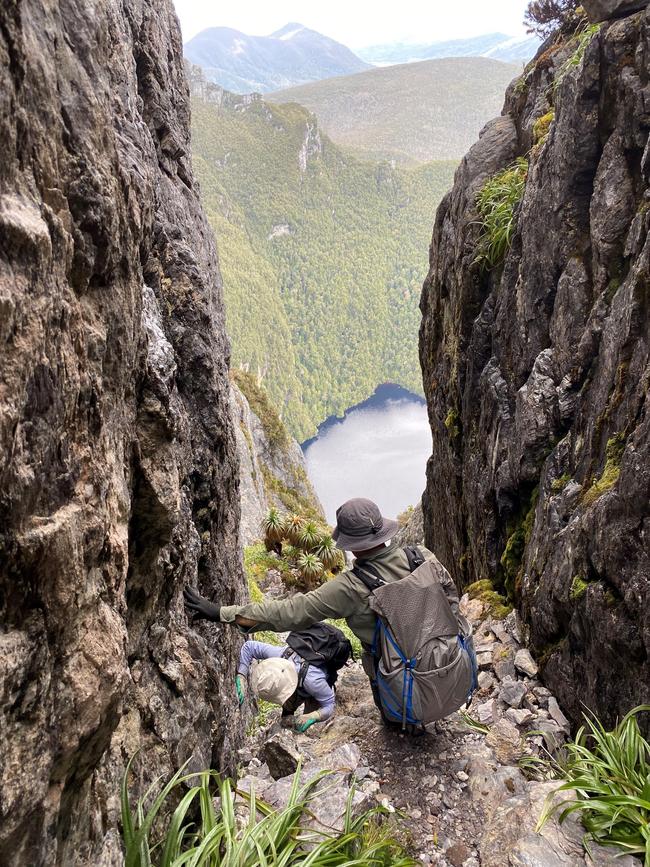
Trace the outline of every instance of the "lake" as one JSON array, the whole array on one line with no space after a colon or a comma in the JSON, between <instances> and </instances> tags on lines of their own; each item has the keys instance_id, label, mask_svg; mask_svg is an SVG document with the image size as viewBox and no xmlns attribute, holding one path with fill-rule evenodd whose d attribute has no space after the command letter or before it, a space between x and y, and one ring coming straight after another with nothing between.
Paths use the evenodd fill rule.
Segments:
<instances>
[{"instance_id":1,"label":"lake","mask_svg":"<svg viewBox=\"0 0 650 867\"><path fill-rule=\"evenodd\" d=\"M308 473L324 508L328 522L334 524L336 508L351 497L366 497L376 502L384 515L393 518L407 507L418 503L425 486L426 461L431 453L431 434L424 400L398 386L387 384L379 387L369 399L348 410L343 418L330 418L322 424L316 437L303 444Z\"/></svg>"}]
</instances>

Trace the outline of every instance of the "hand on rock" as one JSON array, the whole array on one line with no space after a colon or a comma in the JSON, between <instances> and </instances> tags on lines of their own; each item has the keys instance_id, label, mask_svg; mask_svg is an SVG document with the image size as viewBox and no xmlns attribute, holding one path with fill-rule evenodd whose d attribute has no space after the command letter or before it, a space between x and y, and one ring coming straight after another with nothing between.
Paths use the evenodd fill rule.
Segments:
<instances>
[{"instance_id":1,"label":"hand on rock","mask_svg":"<svg viewBox=\"0 0 650 867\"><path fill-rule=\"evenodd\" d=\"M215 622L220 622L220 606L210 602L200 595L198 591L192 587L185 587L184 592L185 605L194 615L195 619L206 619Z\"/></svg>"},{"instance_id":2,"label":"hand on rock","mask_svg":"<svg viewBox=\"0 0 650 867\"><path fill-rule=\"evenodd\" d=\"M240 708L244 703L246 690L244 677L238 674L235 679L236 691L237 695Z\"/></svg>"},{"instance_id":3,"label":"hand on rock","mask_svg":"<svg viewBox=\"0 0 650 867\"><path fill-rule=\"evenodd\" d=\"M309 727L315 723L320 721L320 714L318 710L311 713L299 715L295 723L295 731L305 733Z\"/></svg>"}]
</instances>

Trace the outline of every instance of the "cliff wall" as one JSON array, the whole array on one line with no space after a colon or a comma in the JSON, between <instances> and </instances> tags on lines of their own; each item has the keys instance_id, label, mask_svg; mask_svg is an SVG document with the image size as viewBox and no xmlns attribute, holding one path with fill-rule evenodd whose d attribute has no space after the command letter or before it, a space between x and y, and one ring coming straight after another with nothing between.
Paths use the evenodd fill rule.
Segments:
<instances>
[{"instance_id":1,"label":"cliff wall","mask_svg":"<svg viewBox=\"0 0 650 867\"><path fill-rule=\"evenodd\" d=\"M193 756L191 768L231 768L238 735L232 683L237 638L213 625L189 629L180 592L186 582L196 583L206 595L233 602L243 598L243 577L237 544L239 507L235 437L229 408L228 343L225 335L221 283L212 233L203 215L190 165L188 90L183 71L181 35L170 0L81 4L66 0L52 4L27 0L2 4L0 14L0 580L0 862L16 864L121 864L118 829L119 785L126 760L141 747L133 782L135 789Z\"/></svg>"},{"instance_id":2,"label":"cliff wall","mask_svg":"<svg viewBox=\"0 0 650 867\"><path fill-rule=\"evenodd\" d=\"M522 77L509 87L502 116L488 124L457 170L454 186L437 211L430 256L431 268L423 289L420 352L433 437L424 504L426 539L461 585L485 579L509 594L523 614L546 681L576 722L585 704L610 721L650 697L650 421L648 388L650 380L650 287L649 283L650 167L650 16L642 11L582 32L568 41L547 43ZM475 198L488 179L512 164L520 156L528 161L525 191L515 214L516 228L504 262L490 270L476 260L482 226Z\"/></svg>"}]
</instances>

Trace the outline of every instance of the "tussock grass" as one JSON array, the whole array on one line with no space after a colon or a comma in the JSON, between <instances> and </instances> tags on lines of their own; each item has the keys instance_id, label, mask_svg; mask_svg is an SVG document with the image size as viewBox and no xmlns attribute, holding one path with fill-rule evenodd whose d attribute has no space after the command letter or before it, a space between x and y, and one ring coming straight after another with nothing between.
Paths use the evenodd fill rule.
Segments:
<instances>
[{"instance_id":1,"label":"tussock grass","mask_svg":"<svg viewBox=\"0 0 650 867\"><path fill-rule=\"evenodd\" d=\"M516 226L516 209L523 195L527 176L528 164L524 158L519 158L514 164L490 178L479 191L476 201L482 227L475 261L479 263L487 270L491 270L502 263L510 247Z\"/></svg>"},{"instance_id":2,"label":"tussock grass","mask_svg":"<svg viewBox=\"0 0 650 867\"><path fill-rule=\"evenodd\" d=\"M316 785L330 774L324 771L301 787L299 769L295 775L287 805L279 811L257 798L254 792L240 792L247 802L247 816L236 815L233 802L236 789L230 781L209 770L194 774L183 774L187 763L154 795L158 781L132 806L129 795L128 781L132 759L126 769L121 791L122 825L126 867L299 867L354 867L364 865L382 867L412 867L416 864L392 838L390 827L380 825L379 819L386 811L378 806L353 819L352 811L352 790L348 799L342 834L309 831L301 825L301 819L310 814L310 804L316 795Z\"/></svg>"},{"instance_id":3,"label":"tussock grass","mask_svg":"<svg viewBox=\"0 0 650 867\"><path fill-rule=\"evenodd\" d=\"M650 744L641 734L637 719L639 713L650 712L650 705L641 705L631 710L611 731L607 731L599 720L591 714L585 716L585 725L580 728L574 741L566 745L564 757L556 760L549 759L549 764L560 778L565 780L547 801L535 830L541 830L550 817L559 812L560 823L575 811L579 813L587 833L585 843L590 839L600 844L620 847L626 853L640 857L646 867L650 867ZM573 797L557 802L555 795L570 791Z\"/></svg>"}]
</instances>

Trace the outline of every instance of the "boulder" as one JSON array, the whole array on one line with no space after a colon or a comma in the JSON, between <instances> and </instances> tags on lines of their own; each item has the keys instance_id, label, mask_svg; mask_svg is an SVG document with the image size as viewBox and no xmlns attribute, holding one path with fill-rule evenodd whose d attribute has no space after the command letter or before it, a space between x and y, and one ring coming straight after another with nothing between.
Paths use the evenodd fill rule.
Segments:
<instances>
[{"instance_id":1,"label":"boulder","mask_svg":"<svg viewBox=\"0 0 650 867\"><path fill-rule=\"evenodd\" d=\"M526 648L521 649L515 654L514 663L516 669L525 675L531 678L535 677L538 672L538 666L531 654Z\"/></svg>"},{"instance_id":2,"label":"boulder","mask_svg":"<svg viewBox=\"0 0 650 867\"><path fill-rule=\"evenodd\" d=\"M648 5L649 0L583 0L582 5L590 21L595 23L614 18L618 18L631 14L644 8Z\"/></svg>"},{"instance_id":3,"label":"boulder","mask_svg":"<svg viewBox=\"0 0 650 867\"><path fill-rule=\"evenodd\" d=\"M266 742L263 748L262 753L273 779L277 780L283 777L293 775L302 759L301 753L297 747L293 735L287 731L281 731L271 736Z\"/></svg>"}]
</instances>

